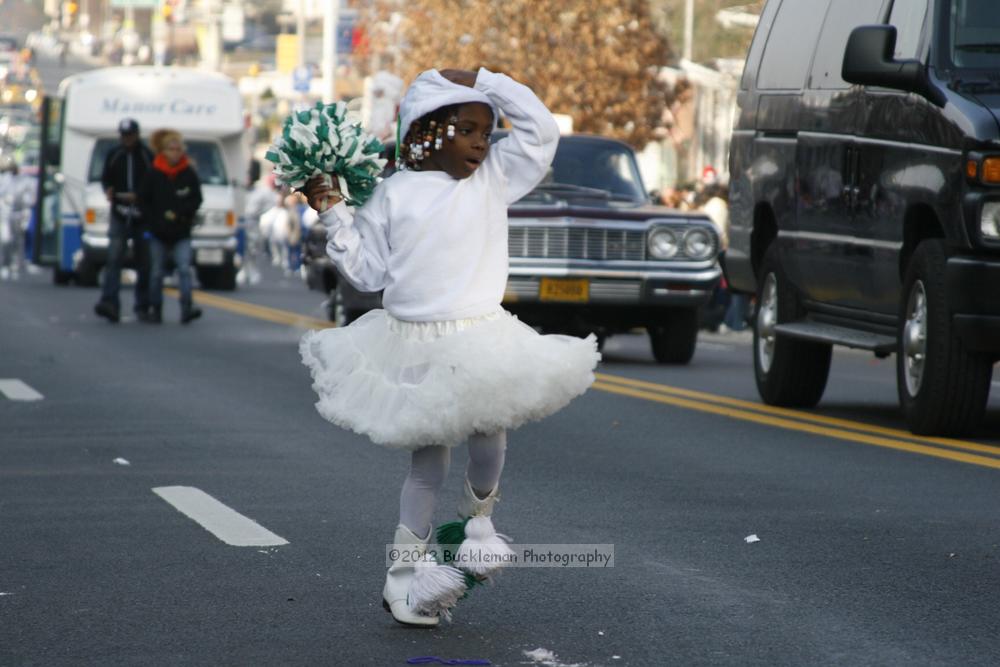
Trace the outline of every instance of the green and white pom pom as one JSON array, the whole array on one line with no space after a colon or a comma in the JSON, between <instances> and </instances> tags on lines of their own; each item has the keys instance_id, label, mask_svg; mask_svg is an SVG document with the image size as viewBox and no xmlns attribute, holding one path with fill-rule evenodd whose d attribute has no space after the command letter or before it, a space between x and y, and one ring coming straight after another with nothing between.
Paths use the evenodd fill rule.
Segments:
<instances>
[{"instance_id":1,"label":"green and white pom pom","mask_svg":"<svg viewBox=\"0 0 1000 667\"><path fill-rule=\"evenodd\" d=\"M318 102L315 107L294 112L285 119L280 136L266 153L265 158L275 164L274 171L277 183L301 190L307 181L317 175L336 180L341 194L349 206L361 206L368 200L387 161L380 156L385 147L378 139L364 131L359 123L348 121L346 104L339 102L328 105Z\"/></svg>"},{"instance_id":2,"label":"green and white pom pom","mask_svg":"<svg viewBox=\"0 0 1000 667\"><path fill-rule=\"evenodd\" d=\"M514 554L508 545L510 538L495 531L490 516L476 516L458 521L445 523L438 527L436 533L437 544L443 548L443 562L459 569L465 574L467 590L471 590L479 584L492 583L503 567L514 560Z\"/></svg>"}]
</instances>

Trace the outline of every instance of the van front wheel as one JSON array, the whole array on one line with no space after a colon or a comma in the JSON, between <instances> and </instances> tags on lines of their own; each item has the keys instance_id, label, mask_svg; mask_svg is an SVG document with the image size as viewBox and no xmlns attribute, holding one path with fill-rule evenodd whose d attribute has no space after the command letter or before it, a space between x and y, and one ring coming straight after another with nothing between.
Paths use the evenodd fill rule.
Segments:
<instances>
[{"instance_id":1,"label":"van front wheel","mask_svg":"<svg viewBox=\"0 0 1000 667\"><path fill-rule=\"evenodd\" d=\"M974 431L982 420L989 395L992 373L992 359L968 351L951 329L951 314L946 297L946 275L947 253L942 240L927 240L918 246L906 271L900 309L900 324L897 346L897 386L900 403L908 426L913 433L924 435L965 435Z\"/></svg>"},{"instance_id":2,"label":"van front wheel","mask_svg":"<svg viewBox=\"0 0 1000 667\"><path fill-rule=\"evenodd\" d=\"M236 268L231 264L218 267L196 267L196 272L198 280L202 288L208 290L221 290L232 291L236 289Z\"/></svg>"},{"instance_id":3,"label":"van front wheel","mask_svg":"<svg viewBox=\"0 0 1000 667\"><path fill-rule=\"evenodd\" d=\"M795 321L803 315L794 287L786 280L778 259L777 249L773 246L766 252L758 282L758 304L753 327L753 348L755 375L758 391L765 404L790 407L814 407L822 397L828 377L832 353L832 345L794 339L780 335L776 330L777 324Z\"/></svg>"}]
</instances>

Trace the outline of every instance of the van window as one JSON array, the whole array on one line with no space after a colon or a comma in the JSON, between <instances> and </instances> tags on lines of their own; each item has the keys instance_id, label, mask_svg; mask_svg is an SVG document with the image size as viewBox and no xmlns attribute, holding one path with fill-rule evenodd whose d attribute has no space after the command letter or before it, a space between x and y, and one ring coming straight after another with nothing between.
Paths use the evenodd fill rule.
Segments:
<instances>
[{"instance_id":1,"label":"van window","mask_svg":"<svg viewBox=\"0 0 1000 667\"><path fill-rule=\"evenodd\" d=\"M781 5L768 39L757 80L759 89L801 89L804 85L812 58L813 50L819 36L822 20L826 14L830 0L785 0Z\"/></svg>"},{"instance_id":2,"label":"van window","mask_svg":"<svg viewBox=\"0 0 1000 667\"><path fill-rule=\"evenodd\" d=\"M950 49L952 62L958 67L985 69L994 69L1000 67L1000 14L997 10L996 0L952 0L950 19Z\"/></svg>"},{"instance_id":3,"label":"van window","mask_svg":"<svg viewBox=\"0 0 1000 667\"><path fill-rule=\"evenodd\" d=\"M918 57L921 38L927 12L927 0L895 0L889 19L889 24L897 28L897 40L894 55L894 59L913 59Z\"/></svg>"},{"instance_id":4,"label":"van window","mask_svg":"<svg viewBox=\"0 0 1000 667\"><path fill-rule=\"evenodd\" d=\"M218 145L212 142L192 140L185 141L186 151L190 161L195 167L202 185L225 185L228 181L224 162ZM112 150L121 143L117 138L104 138L98 140L92 152L88 177L90 182L98 182L101 178L105 160Z\"/></svg>"},{"instance_id":5,"label":"van window","mask_svg":"<svg viewBox=\"0 0 1000 667\"><path fill-rule=\"evenodd\" d=\"M748 53L745 63L745 67L741 79L740 87L744 90L749 90L754 76L758 72L760 58L776 12L781 0L772 0L765 5L760 15Z\"/></svg>"},{"instance_id":6,"label":"van window","mask_svg":"<svg viewBox=\"0 0 1000 667\"><path fill-rule=\"evenodd\" d=\"M848 88L849 84L843 81L841 74L847 42L851 33L856 27L877 22L880 17L880 3L869 0L839 0L830 6L817 47L810 79L810 87L818 89L835 89Z\"/></svg>"}]
</instances>

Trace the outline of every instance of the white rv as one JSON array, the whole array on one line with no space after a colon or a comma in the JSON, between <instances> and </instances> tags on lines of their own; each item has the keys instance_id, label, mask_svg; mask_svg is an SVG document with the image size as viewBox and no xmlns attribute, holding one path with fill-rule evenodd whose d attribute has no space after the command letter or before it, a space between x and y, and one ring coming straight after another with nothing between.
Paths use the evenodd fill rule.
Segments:
<instances>
[{"instance_id":1,"label":"white rv","mask_svg":"<svg viewBox=\"0 0 1000 667\"><path fill-rule=\"evenodd\" d=\"M117 127L120 120L133 117L140 125L143 141L157 128L174 128L184 136L188 154L201 179L204 199L193 234L194 263L202 288L235 289L238 220L242 214L244 186L247 174L248 150L244 139L246 123L241 97L234 81L218 73L171 67L116 67L89 71L64 79L56 96L46 99L43 109L43 189L38 211L40 242L36 243L37 261L53 265L55 282L64 283L72 279L81 284L96 284L107 255L109 207L100 183L105 157L118 143Z\"/></svg>"}]
</instances>

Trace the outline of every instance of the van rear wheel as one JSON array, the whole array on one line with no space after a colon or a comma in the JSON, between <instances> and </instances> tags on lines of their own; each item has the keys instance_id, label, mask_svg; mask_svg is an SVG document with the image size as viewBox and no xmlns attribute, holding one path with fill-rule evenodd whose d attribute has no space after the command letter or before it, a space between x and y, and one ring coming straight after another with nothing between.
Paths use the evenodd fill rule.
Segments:
<instances>
[{"instance_id":1,"label":"van rear wheel","mask_svg":"<svg viewBox=\"0 0 1000 667\"><path fill-rule=\"evenodd\" d=\"M774 328L779 324L797 320L804 314L794 288L786 279L778 260L777 250L773 245L765 255L758 284L758 305L753 328L753 346L755 377L759 394L766 404L790 407L813 407L821 400L828 378L832 353L832 345L794 339L778 334Z\"/></svg>"},{"instance_id":2,"label":"van rear wheel","mask_svg":"<svg viewBox=\"0 0 1000 667\"><path fill-rule=\"evenodd\" d=\"M917 248L906 271L900 309L900 326L897 345L897 386L900 403L908 427L916 434L957 436L972 433L982 421L989 395L993 367L991 358L968 351L951 329L951 315L946 296L946 275L947 253L943 241L935 239L922 242Z\"/></svg>"}]
</instances>

